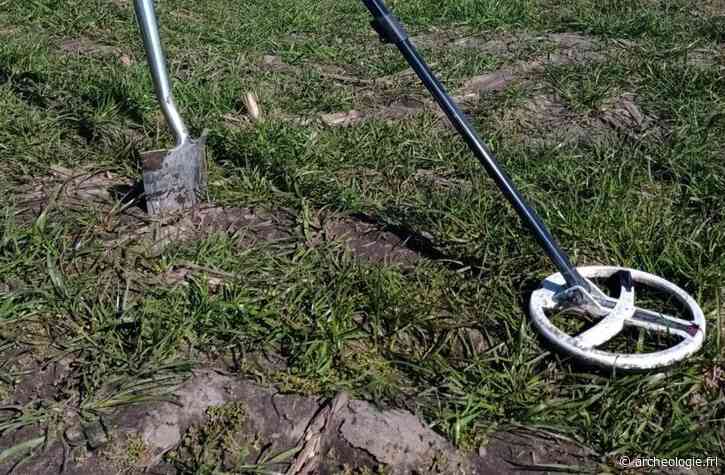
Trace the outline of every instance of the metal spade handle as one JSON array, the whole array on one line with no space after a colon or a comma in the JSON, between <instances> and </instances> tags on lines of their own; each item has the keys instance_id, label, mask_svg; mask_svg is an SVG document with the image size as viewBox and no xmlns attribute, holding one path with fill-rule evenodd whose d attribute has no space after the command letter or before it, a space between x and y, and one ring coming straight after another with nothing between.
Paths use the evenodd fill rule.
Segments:
<instances>
[{"instance_id":1,"label":"metal spade handle","mask_svg":"<svg viewBox=\"0 0 725 475\"><path fill-rule=\"evenodd\" d=\"M494 155L483 142L471 124L423 59L409 39L407 34L396 18L392 16L382 0L362 0L374 18L372 25L383 41L394 43L457 130L463 137L470 148L513 207L523 222L531 231L570 287L579 286L589 290L589 283L579 274L535 211L531 208L498 163Z\"/></svg>"},{"instance_id":2,"label":"metal spade handle","mask_svg":"<svg viewBox=\"0 0 725 475\"><path fill-rule=\"evenodd\" d=\"M154 7L154 0L135 0L134 5L137 18L142 35L149 65L157 97L169 127L174 135L177 147L185 143L189 138L189 132L178 110L174 99L166 65L166 60L160 38L158 25Z\"/></svg>"}]
</instances>

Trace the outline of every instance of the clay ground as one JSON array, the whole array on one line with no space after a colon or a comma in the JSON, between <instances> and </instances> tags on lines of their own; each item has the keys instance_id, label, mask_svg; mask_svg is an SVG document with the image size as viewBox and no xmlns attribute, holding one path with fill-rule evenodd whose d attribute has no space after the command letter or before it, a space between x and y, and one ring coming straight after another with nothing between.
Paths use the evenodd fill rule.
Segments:
<instances>
[{"instance_id":1,"label":"clay ground","mask_svg":"<svg viewBox=\"0 0 725 475\"><path fill-rule=\"evenodd\" d=\"M659 274L688 290L701 304L709 323L706 347L685 363L655 374L610 374L583 367L548 347L531 326L525 309L529 294L553 269L393 49L377 42L363 6L352 0L157 1L178 101L195 135L209 128L209 202L185 215L157 221L146 216L138 185L140 152L172 145L154 99L129 0L30 1L0 3L0 420L0 473L328 474L425 473L645 473L618 465L620 456L713 457L725 453L725 351L722 344L725 261L725 79L725 4L720 1L411 0L390 2L433 67L577 264L624 265ZM611 351L652 351L669 342L633 331L610 343ZM566 322L572 332L587 322Z\"/></svg>"}]
</instances>

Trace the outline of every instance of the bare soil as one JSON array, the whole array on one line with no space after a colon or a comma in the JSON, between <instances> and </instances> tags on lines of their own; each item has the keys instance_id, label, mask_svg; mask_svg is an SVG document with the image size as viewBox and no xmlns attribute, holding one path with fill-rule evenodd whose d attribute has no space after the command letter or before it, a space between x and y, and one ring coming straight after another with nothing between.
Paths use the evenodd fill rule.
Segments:
<instances>
[{"instance_id":1,"label":"bare soil","mask_svg":"<svg viewBox=\"0 0 725 475\"><path fill-rule=\"evenodd\" d=\"M289 459L268 465L267 469L293 474L310 474L361 473L364 468L372 470L384 469L390 474L456 474L516 474L537 472L536 467L554 463L576 467L582 471L596 468L591 452L575 443L547 434L518 429L494 432L487 446L474 453L466 453L456 449L445 439L428 428L412 413L400 410L382 410L365 401L350 400L343 392L331 400L278 393L274 389L209 370L197 370L192 377L174 391L175 401L125 409L106 420L102 426L67 431L76 448L69 452L59 441L31 461L22 465L22 474L58 473L65 459L67 473L83 474L112 473L175 473L174 467L161 459L174 449L173 457L181 464L194 448L183 445L200 430L210 430L210 413L215 408L234 408L243 417L235 417L233 427L228 427L227 442L234 446L251 448L243 460L236 459L224 453L224 470L235 470L235 464L255 464L263 452L278 453L296 448ZM141 446L141 457L128 455L132 443L135 455Z\"/></svg>"}]
</instances>

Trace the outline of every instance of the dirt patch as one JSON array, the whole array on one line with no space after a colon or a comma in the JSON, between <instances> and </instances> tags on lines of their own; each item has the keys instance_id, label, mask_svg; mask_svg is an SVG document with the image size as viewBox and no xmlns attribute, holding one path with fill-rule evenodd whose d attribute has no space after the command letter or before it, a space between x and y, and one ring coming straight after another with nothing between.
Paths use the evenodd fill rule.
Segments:
<instances>
[{"instance_id":1,"label":"dirt patch","mask_svg":"<svg viewBox=\"0 0 725 475\"><path fill-rule=\"evenodd\" d=\"M426 46L457 48L475 48L483 53L505 58L510 64L497 70L474 76L464 81L461 86L452 93L453 98L459 103L464 110L474 108L484 95L503 91L516 84L523 85L533 82L543 73L546 67L605 60L607 51L604 45L590 37L575 33L557 33L538 35L526 32L512 33L488 33L453 38L445 35L443 39L426 36L418 37L417 41ZM367 109L325 114L318 117L323 124L331 127L350 126L372 119L393 121L408 118L427 111L445 119L445 115L441 112L435 102L428 98L402 98L398 97L385 104L385 94L380 94ZM447 125L448 121L443 119L442 123Z\"/></svg>"},{"instance_id":2,"label":"dirt patch","mask_svg":"<svg viewBox=\"0 0 725 475\"><path fill-rule=\"evenodd\" d=\"M725 16L725 0L703 0L698 3L697 9L705 14L705 15L714 17L719 16Z\"/></svg>"},{"instance_id":3,"label":"dirt patch","mask_svg":"<svg viewBox=\"0 0 725 475\"><path fill-rule=\"evenodd\" d=\"M124 179L109 172L80 169L72 170L60 167L53 167L48 177L32 181L24 188L18 203L20 221L30 222L56 209L94 210L102 218L96 227L84 235L82 240L86 242L97 239L107 248L133 248L146 255L156 256L173 243L197 241L218 234L226 236L245 248L267 243L279 246L317 245L335 242L341 243L357 258L373 263L396 264L409 264L420 258L408 236L386 230L383 225L364 217L316 213L313 225L305 239L296 212L290 209L242 208L205 205L181 213L159 218L151 218L143 211L140 187L130 180ZM181 282L194 273L183 273L169 276L171 283Z\"/></svg>"},{"instance_id":4,"label":"dirt patch","mask_svg":"<svg viewBox=\"0 0 725 475\"><path fill-rule=\"evenodd\" d=\"M264 55L261 59L260 63L260 67L264 70L272 72L296 73L298 69L284 62L281 57L273 55Z\"/></svg>"},{"instance_id":5,"label":"dirt patch","mask_svg":"<svg viewBox=\"0 0 725 475\"><path fill-rule=\"evenodd\" d=\"M80 38L70 38L63 41L59 44L59 49L62 53L67 54L85 56L90 56L105 57L112 56L118 59L119 62L125 66L129 66L136 63L132 56L125 52L120 48L95 42L95 41L82 37Z\"/></svg>"},{"instance_id":6,"label":"dirt patch","mask_svg":"<svg viewBox=\"0 0 725 475\"><path fill-rule=\"evenodd\" d=\"M117 53L119 51L112 46L99 44L85 38L78 38L76 39L65 39L60 45L60 50L66 53L73 53L83 55L109 55Z\"/></svg>"},{"instance_id":7,"label":"dirt patch","mask_svg":"<svg viewBox=\"0 0 725 475\"><path fill-rule=\"evenodd\" d=\"M419 182L431 184L436 187L446 189L469 189L471 186L471 181L463 179L446 176L444 171L425 169L417 169L413 177Z\"/></svg>"},{"instance_id":8,"label":"dirt patch","mask_svg":"<svg viewBox=\"0 0 725 475\"><path fill-rule=\"evenodd\" d=\"M326 114L322 114L320 117L321 121L325 124L332 127L343 127L353 125L361 121L365 118L364 114L355 110L350 111Z\"/></svg>"},{"instance_id":9,"label":"dirt patch","mask_svg":"<svg viewBox=\"0 0 725 475\"><path fill-rule=\"evenodd\" d=\"M606 56L606 46L590 37L575 33L536 34L528 32L503 33L497 32L487 32L473 35L467 34L465 29L458 29L448 32L436 31L416 37L413 41L424 47L469 49L473 48L483 53L497 56L510 64L497 70L474 76L464 81L452 94L455 100L465 109L469 109L477 104L483 95L502 91L515 84L523 84L533 81L550 65L563 65L605 60ZM398 121L426 112L432 113L442 119L441 123L448 125L445 116L431 99L404 95L393 86L400 82L400 76L371 79L365 79L352 76L339 69L322 65L311 65L321 76L339 82L365 87L365 92L357 91L361 96L368 97L370 104L359 109L320 114L312 119L328 127L348 127L370 120ZM287 64L279 56L263 56L260 67L265 70L289 74L302 75L302 68ZM300 124L305 122L303 118L296 117L292 120ZM284 117L275 117L280 120L291 120ZM407 69L404 74L411 75Z\"/></svg>"},{"instance_id":10,"label":"dirt patch","mask_svg":"<svg viewBox=\"0 0 725 475\"><path fill-rule=\"evenodd\" d=\"M516 107L508 108L496 114L495 124L514 142L524 142L536 145L547 145L556 146L571 143L577 143L590 140L592 136L590 130L594 122L591 118L580 116L568 109L560 97L550 94L538 94Z\"/></svg>"},{"instance_id":11,"label":"dirt patch","mask_svg":"<svg viewBox=\"0 0 725 475\"><path fill-rule=\"evenodd\" d=\"M542 60L544 58L555 64L561 64L565 62L578 62L602 59L601 53L605 48L604 44L593 37L579 33L572 32L552 33L542 33L526 31L514 31L508 32L494 31L474 32L469 29L461 28L442 32L437 30L413 37L413 41L418 47L425 48L450 49L473 49L482 54L496 57L507 62Z\"/></svg>"},{"instance_id":12,"label":"dirt patch","mask_svg":"<svg viewBox=\"0 0 725 475\"><path fill-rule=\"evenodd\" d=\"M293 210L284 209L206 207L191 210L172 221L156 222L127 233L127 237L120 241L113 241L113 246L130 243L140 243L147 246L154 256L173 243L201 240L216 234L223 234L245 248L265 243L280 245L285 243L291 246L300 245L301 227ZM388 264L411 264L421 257L409 247L407 239L386 230L378 224L364 221L358 218L319 214L316 218L317 226L313 225L305 245L315 247L323 243L340 243L355 257L367 262Z\"/></svg>"},{"instance_id":13,"label":"dirt patch","mask_svg":"<svg viewBox=\"0 0 725 475\"><path fill-rule=\"evenodd\" d=\"M408 243L405 238L390 232L383 231L378 225L364 221L347 218L327 220L313 240L332 242L342 242L351 252L355 256L370 262L389 264L411 264L417 261L420 257L415 251L408 247Z\"/></svg>"},{"instance_id":14,"label":"dirt patch","mask_svg":"<svg viewBox=\"0 0 725 475\"><path fill-rule=\"evenodd\" d=\"M470 27L461 26L442 29L433 26L429 31L419 33L411 37L411 41L417 46L423 48L438 48L443 47L461 38L473 37L479 34Z\"/></svg>"},{"instance_id":15,"label":"dirt patch","mask_svg":"<svg viewBox=\"0 0 725 475\"><path fill-rule=\"evenodd\" d=\"M175 403L163 402L122 410L106 420L107 440L100 449L88 450L83 457L71 457L66 465L70 473L118 473L120 466L128 473L163 470L167 473L177 473L172 467L193 467L210 453L221 469L234 472L242 465L259 464L259 468L292 475L340 473L345 470L381 470L393 474L421 473L504 474L543 472L546 463L571 465L583 470L594 466L593 452L553 435L524 430L504 431L493 434L488 445L475 454L461 452L425 425L412 413L400 410L382 410L364 401L350 400L343 392L331 400L280 393L248 381L206 370L201 370L174 391ZM56 443L21 467L24 474L48 474L59 465L63 453L62 444ZM262 464L265 454L287 454Z\"/></svg>"},{"instance_id":16,"label":"dirt patch","mask_svg":"<svg viewBox=\"0 0 725 475\"><path fill-rule=\"evenodd\" d=\"M657 118L652 115L645 114L638 105L638 99L636 95L631 93L624 93L624 94L608 99L601 108L598 118L602 123L610 126L619 133L635 141L645 140L651 137L657 140L662 140L664 137L664 131L659 125Z\"/></svg>"},{"instance_id":17,"label":"dirt patch","mask_svg":"<svg viewBox=\"0 0 725 475\"><path fill-rule=\"evenodd\" d=\"M492 459L501 458L514 466L516 471L531 473L535 472L546 471L548 467L559 465L562 469L569 468L569 473L590 473L586 470L593 468L592 460L594 456L594 452L564 437L551 433L523 428L492 434L488 445L479 451L479 456L486 461L492 454L496 454Z\"/></svg>"},{"instance_id":18,"label":"dirt patch","mask_svg":"<svg viewBox=\"0 0 725 475\"><path fill-rule=\"evenodd\" d=\"M453 332L451 347L451 356L465 359L475 357L491 349L491 345L489 340L481 330L474 328L463 327L458 329Z\"/></svg>"},{"instance_id":19,"label":"dirt patch","mask_svg":"<svg viewBox=\"0 0 725 475\"><path fill-rule=\"evenodd\" d=\"M443 117L443 113L435 107L433 103L427 100L422 100L411 98L401 97L386 105L363 111L353 110L344 112L325 114L319 115L319 120L325 125L331 127L346 127L356 125L369 120L381 120L390 122L402 120L413 117L427 111Z\"/></svg>"},{"instance_id":20,"label":"dirt patch","mask_svg":"<svg viewBox=\"0 0 725 475\"><path fill-rule=\"evenodd\" d=\"M0 400L0 403L6 403L10 405L23 406L36 400L51 400L60 399L64 394L64 389L71 372L71 364L66 360L57 360L41 361L27 353L17 352L13 354L3 356L8 358L9 365L2 367L3 372L10 376L10 390L8 395Z\"/></svg>"},{"instance_id":21,"label":"dirt patch","mask_svg":"<svg viewBox=\"0 0 725 475\"><path fill-rule=\"evenodd\" d=\"M3 391L0 395L0 421L4 427L0 432L0 473L9 473L14 464L22 460L23 456L34 451L41 451L50 431L46 429L45 422L53 416L38 417L48 406L67 399L69 382L72 371L71 365L68 359L56 360L43 360L32 354L29 350L17 349L10 352L3 352L0 367L0 387ZM79 419L72 411L65 412L62 403L55 406L55 416L69 422ZM8 452L16 452L16 457L5 458ZM16 469L14 473L27 473L21 470ZM62 457L57 459L62 462Z\"/></svg>"},{"instance_id":22,"label":"dirt patch","mask_svg":"<svg viewBox=\"0 0 725 475\"><path fill-rule=\"evenodd\" d=\"M254 208L230 208L211 206L204 206L192 209L180 214L154 220L148 224L142 226L126 225L120 237L107 242L108 246L135 245L147 248L150 255L157 255L170 245L176 243L202 240L221 233L233 240L242 247L252 247L263 242L276 243L292 240L295 224L294 213L289 210L276 210L272 211Z\"/></svg>"},{"instance_id":23,"label":"dirt patch","mask_svg":"<svg viewBox=\"0 0 725 475\"><path fill-rule=\"evenodd\" d=\"M467 92L480 92L499 91L505 89L508 85L517 81L524 82L529 80L544 71L547 66L557 66L573 64L581 64L596 61L601 61L606 58L604 46L592 38L574 33L557 33L542 36L528 37L524 41L528 41L538 45L536 50L531 52L527 59L515 62L510 66L486 75L472 78L464 84L463 90ZM494 46L503 40L493 40ZM521 40L517 39L515 44L520 45Z\"/></svg>"},{"instance_id":24,"label":"dirt patch","mask_svg":"<svg viewBox=\"0 0 725 475\"><path fill-rule=\"evenodd\" d=\"M111 0L111 3L117 8L124 10L130 7L130 0Z\"/></svg>"},{"instance_id":25,"label":"dirt patch","mask_svg":"<svg viewBox=\"0 0 725 475\"><path fill-rule=\"evenodd\" d=\"M710 369L706 370L704 378L705 384L705 388L708 390L719 391L725 394L725 365L721 365L719 366L714 366Z\"/></svg>"},{"instance_id":26,"label":"dirt patch","mask_svg":"<svg viewBox=\"0 0 725 475\"><path fill-rule=\"evenodd\" d=\"M494 114L494 120L501 131L512 141L542 146L558 146L579 143L602 143L610 139L613 132L634 141L663 140L666 135L657 118L642 111L634 94L626 93L605 100L599 109L588 113L574 112L563 98L553 93L540 93L519 104L502 110Z\"/></svg>"},{"instance_id":27,"label":"dirt patch","mask_svg":"<svg viewBox=\"0 0 725 475\"><path fill-rule=\"evenodd\" d=\"M708 68L706 67L720 66L721 69L725 68L725 52L722 43L719 48L715 49L703 48L698 48L686 51L684 54L686 63L691 66ZM725 23L725 17L723 17L723 23Z\"/></svg>"},{"instance_id":28,"label":"dirt patch","mask_svg":"<svg viewBox=\"0 0 725 475\"><path fill-rule=\"evenodd\" d=\"M551 64L565 64L603 59L603 44L592 37L576 33L567 32L561 33L539 34L524 32L501 33L497 32L487 32L479 35L461 38L450 42L448 46L455 48L470 48L478 50L482 53L512 59L528 58L528 62L547 62Z\"/></svg>"},{"instance_id":29,"label":"dirt patch","mask_svg":"<svg viewBox=\"0 0 725 475\"><path fill-rule=\"evenodd\" d=\"M456 35L444 35L443 39L424 36L419 39L424 45L437 47L474 48L489 54L523 58L497 70L468 78L452 95L465 111L475 110L483 97L504 91L515 85L533 93L531 98L496 115L495 121L506 134L516 141L542 145L554 145L601 142L608 139L613 131L632 140L662 140L666 135L657 118L643 113L634 94L626 93L610 98L595 110L585 113L575 113L562 97L540 87L538 79L547 67L603 61L611 51L605 44L588 36L576 33L557 33L541 35L525 33L486 33L455 38ZM444 115L433 101L428 99L408 98L367 109L322 115L320 120L329 127L351 126L373 119L393 121L409 118L426 111L437 116L445 126L450 126ZM689 51L688 63L711 63L717 60L712 51ZM613 41L614 47L621 47L621 42Z\"/></svg>"},{"instance_id":30,"label":"dirt patch","mask_svg":"<svg viewBox=\"0 0 725 475\"><path fill-rule=\"evenodd\" d=\"M64 207L77 208L86 208L90 207L111 210L117 203L116 199L124 200L124 195L132 192L134 185L132 181L120 177L106 170L96 170L83 168L74 170L59 166L51 166L48 176L38 180L31 180L21 189L18 205L21 216L29 214L38 215L51 206L59 205Z\"/></svg>"},{"instance_id":31,"label":"dirt patch","mask_svg":"<svg viewBox=\"0 0 725 475\"><path fill-rule=\"evenodd\" d=\"M473 92L477 93L490 92L498 92L505 89L516 80L516 76L512 70L500 70L494 72L474 77L466 81L463 86L463 90L469 93Z\"/></svg>"}]
</instances>

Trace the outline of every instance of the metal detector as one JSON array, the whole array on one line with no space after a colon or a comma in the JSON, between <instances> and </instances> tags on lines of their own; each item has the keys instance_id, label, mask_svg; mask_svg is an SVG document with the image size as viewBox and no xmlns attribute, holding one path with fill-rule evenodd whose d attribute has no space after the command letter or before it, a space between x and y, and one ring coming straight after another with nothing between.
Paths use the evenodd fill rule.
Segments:
<instances>
[{"instance_id":1,"label":"metal detector","mask_svg":"<svg viewBox=\"0 0 725 475\"><path fill-rule=\"evenodd\" d=\"M575 268L535 211L527 203L465 116L415 48L404 28L390 12L382 0L362 0L374 18L371 24L384 43L394 43L399 50L496 184L556 267L559 272L545 279L540 288L531 295L529 308L534 324L544 337L557 348L583 362L606 368L624 370L646 370L669 366L684 359L698 351L705 340L706 322L702 311L694 299L676 285L652 274L621 267L599 266ZM665 350L648 353L619 353L598 349L622 332L627 327L635 327L677 338L679 342ZM652 290L675 300L691 320L687 320L635 306L635 284L639 288ZM581 313L598 320L592 327L574 337L564 332L552 323L550 316L565 311ZM618 281L619 292L616 298L608 296L594 283L608 279Z\"/></svg>"}]
</instances>

